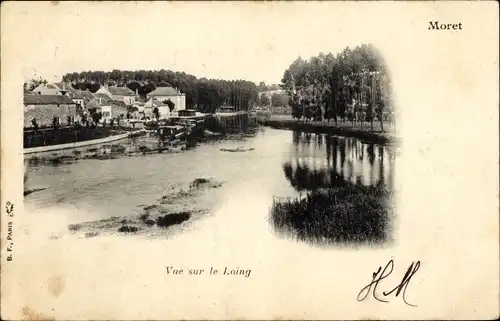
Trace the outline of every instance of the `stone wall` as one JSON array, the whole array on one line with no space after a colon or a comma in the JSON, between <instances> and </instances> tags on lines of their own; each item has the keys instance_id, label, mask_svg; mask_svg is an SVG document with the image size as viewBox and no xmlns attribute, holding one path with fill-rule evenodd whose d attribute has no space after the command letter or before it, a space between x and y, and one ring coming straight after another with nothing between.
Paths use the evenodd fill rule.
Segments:
<instances>
[{"instance_id":1,"label":"stone wall","mask_svg":"<svg viewBox=\"0 0 500 321\"><path fill-rule=\"evenodd\" d=\"M76 105L69 105L63 104L61 105L29 105L25 106L24 111L24 127L32 127L32 119L34 118L37 120L38 126L52 126L53 117L59 117L59 121L61 125L67 124L67 116L71 116L74 119L77 115Z\"/></svg>"}]
</instances>

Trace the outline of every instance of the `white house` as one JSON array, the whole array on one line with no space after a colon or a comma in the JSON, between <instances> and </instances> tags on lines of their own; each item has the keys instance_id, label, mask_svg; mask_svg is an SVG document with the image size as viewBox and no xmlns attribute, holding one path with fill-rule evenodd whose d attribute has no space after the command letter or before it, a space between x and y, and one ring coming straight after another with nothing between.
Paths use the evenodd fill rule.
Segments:
<instances>
[{"instance_id":1,"label":"white house","mask_svg":"<svg viewBox=\"0 0 500 321\"><path fill-rule=\"evenodd\" d=\"M168 100L172 101L175 104L174 111L185 110L186 108L186 98L185 94L171 87L157 87L156 89L147 95L147 99L154 99L157 101L164 102Z\"/></svg>"},{"instance_id":2,"label":"white house","mask_svg":"<svg viewBox=\"0 0 500 321\"><path fill-rule=\"evenodd\" d=\"M275 89L277 90L273 90L263 91L258 93L258 98L259 98L263 95L268 96L266 97L270 98L275 94L285 94L286 92L285 90L279 89Z\"/></svg>"},{"instance_id":3,"label":"white house","mask_svg":"<svg viewBox=\"0 0 500 321\"><path fill-rule=\"evenodd\" d=\"M160 120L169 117L171 114L169 106L161 101L156 100L152 98L151 97L144 105L144 111L145 115L150 117L154 117L154 112L155 108L158 108L159 116Z\"/></svg>"},{"instance_id":4,"label":"white house","mask_svg":"<svg viewBox=\"0 0 500 321\"><path fill-rule=\"evenodd\" d=\"M126 105L133 105L135 102L135 94L133 91L126 87L117 87L104 85L94 94L103 94L107 95L110 99L119 101L123 101Z\"/></svg>"},{"instance_id":5,"label":"white house","mask_svg":"<svg viewBox=\"0 0 500 321\"><path fill-rule=\"evenodd\" d=\"M134 103L133 106L137 108L139 112L144 112L144 107L145 103L143 99L136 95L136 98Z\"/></svg>"},{"instance_id":6,"label":"white house","mask_svg":"<svg viewBox=\"0 0 500 321\"><path fill-rule=\"evenodd\" d=\"M124 118L127 113L127 108L122 106L119 106L115 104L107 102L102 105L101 104L102 119L103 121L108 122L113 118L120 118L123 114Z\"/></svg>"}]
</instances>

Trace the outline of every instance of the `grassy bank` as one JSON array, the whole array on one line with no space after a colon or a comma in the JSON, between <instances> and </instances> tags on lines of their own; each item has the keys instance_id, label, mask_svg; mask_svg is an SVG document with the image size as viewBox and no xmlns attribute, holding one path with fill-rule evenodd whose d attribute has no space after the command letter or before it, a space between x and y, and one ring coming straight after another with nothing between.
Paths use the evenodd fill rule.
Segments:
<instances>
[{"instance_id":1,"label":"grassy bank","mask_svg":"<svg viewBox=\"0 0 500 321\"><path fill-rule=\"evenodd\" d=\"M334 243L348 245L371 244L381 244L389 239L390 229L390 191L380 186L358 186L351 184L309 192L305 197L280 200L276 198L273 202L270 215L270 221L277 231L304 241L327 244Z\"/></svg>"},{"instance_id":2,"label":"grassy bank","mask_svg":"<svg viewBox=\"0 0 500 321\"><path fill-rule=\"evenodd\" d=\"M347 137L353 137L378 144L395 143L399 142L393 133L395 131L388 124L384 124L384 131L382 131L379 122L374 122L374 127L372 131L369 123L366 122L362 124L358 123L354 124L350 122L343 122L339 121L337 124L333 121L299 121L291 118L291 116L278 116L274 115L268 119L259 119L258 122L262 125L277 129L283 129L307 132L322 133Z\"/></svg>"}]
</instances>

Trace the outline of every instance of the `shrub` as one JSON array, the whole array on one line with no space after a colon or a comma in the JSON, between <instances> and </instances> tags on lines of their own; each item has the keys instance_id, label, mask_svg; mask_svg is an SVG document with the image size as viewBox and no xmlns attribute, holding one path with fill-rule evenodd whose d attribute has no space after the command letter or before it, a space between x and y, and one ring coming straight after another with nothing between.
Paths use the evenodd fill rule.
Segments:
<instances>
[{"instance_id":1,"label":"shrub","mask_svg":"<svg viewBox=\"0 0 500 321\"><path fill-rule=\"evenodd\" d=\"M168 214L163 216L159 216L156 221L156 224L161 227L168 227L172 225L179 224L189 219L191 215L189 212L180 212L178 213Z\"/></svg>"},{"instance_id":2,"label":"shrub","mask_svg":"<svg viewBox=\"0 0 500 321\"><path fill-rule=\"evenodd\" d=\"M372 186L363 186L347 185L310 192L305 197L282 200L273 200L270 216L271 223L277 230L287 233L292 233L301 240L341 243L345 244L360 243L378 243L386 240L389 232L389 218L388 211L389 191L384 188Z\"/></svg>"},{"instance_id":3,"label":"shrub","mask_svg":"<svg viewBox=\"0 0 500 321\"><path fill-rule=\"evenodd\" d=\"M117 230L120 232L130 233L134 233L138 231L139 229L138 227L125 225L123 226L122 226Z\"/></svg>"}]
</instances>

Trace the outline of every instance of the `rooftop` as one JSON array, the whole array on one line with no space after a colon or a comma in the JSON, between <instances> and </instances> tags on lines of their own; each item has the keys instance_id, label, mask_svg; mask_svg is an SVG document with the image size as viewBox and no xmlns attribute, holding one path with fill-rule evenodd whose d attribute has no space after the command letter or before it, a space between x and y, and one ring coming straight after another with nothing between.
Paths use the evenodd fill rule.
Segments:
<instances>
[{"instance_id":1,"label":"rooftop","mask_svg":"<svg viewBox=\"0 0 500 321\"><path fill-rule=\"evenodd\" d=\"M88 91L80 91L81 95L85 98L90 100L96 97L94 95L92 92Z\"/></svg>"},{"instance_id":2,"label":"rooftop","mask_svg":"<svg viewBox=\"0 0 500 321\"><path fill-rule=\"evenodd\" d=\"M84 97L81 91L73 88L71 87L65 86L67 87L63 90L61 91L67 91L70 98L79 99L83 99Z\"/></svg>"},{"instance_id":3,"label":"rooftop","mask_svg":"<svg viewBox=\"0 0 500 321\"><path fill-rule=\"evenodd\" d=\"M154 107L168 106L168 105L160 101L154 100L152 102Z\"/></svg>"},{"instance_id":4,"label":"rooftop","mask_svg":"<svg viewBox=\"0 0 500 321\"><path fill-rule=\"evenodd\" d=\"M145 103L144 99L140 98L142 97L136 96L135 101L137 103Z\"/></svg>"},{"instance_id":5,"label":"rooftop","mask_svg":"<svg viewBox=\"0 0 500 321\"><path fill-rule=\"evenodd\" d=\"M109 102L113 100L111 99L110 99L108 95L101 93L96 93L98 94L94 94L95 98L96 98L102 102L100 103Z\"/></svg>"},{"instance_id":6,"label":"rooftop","mask_svg":"<svg viewBox=\"0 0 500 321\"><path fill-rule=\"evenodd\" d=\"M72 104L76 104L69 97L62 95L24 95L24 104L27 105L43 105Z\"/></svg>"},{"instance_id":7,"label":"rooftop","mask_svg":"<svg viewBox=\"0 0 500 321\"><path fill-rule=\"evenodd\" d=\"M172 87L157 87L154 91L150 92L147 96L179 96L180 94L177 90Z\"/></svg>"},{"instance_id":8,"label":"rooftop","mask_svg":"<svg viewBox=\"0 0 500 321\"><path fill-rule=\"evenodd\" d=\"M110 86L106 88L112 95L123 95L121 96L135 95L135 93L127 87L118 87Z\"/></svg>"},{"instance_id":9,"label":"rooftop","mask_svg":"<svg viewBox=\"0 0 500 321\"><path fill-rule=\"evenodd\" d=\"M86 104L86 108L89 109L99 109L101 108L101 104L100 106L98 99L95 98L91 100Z\"/></svg>"}]
</instances>

